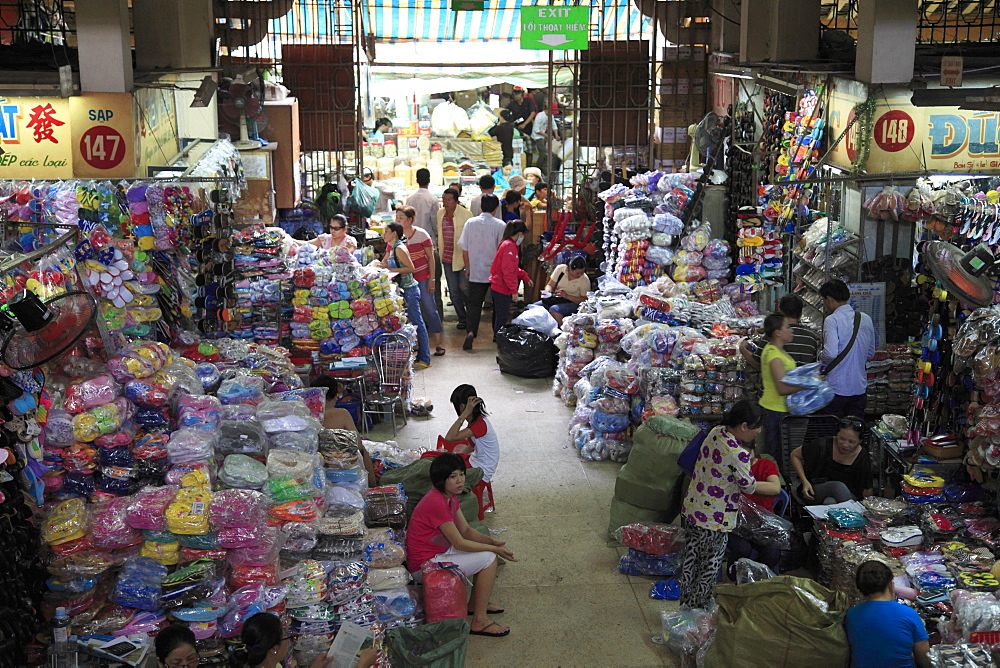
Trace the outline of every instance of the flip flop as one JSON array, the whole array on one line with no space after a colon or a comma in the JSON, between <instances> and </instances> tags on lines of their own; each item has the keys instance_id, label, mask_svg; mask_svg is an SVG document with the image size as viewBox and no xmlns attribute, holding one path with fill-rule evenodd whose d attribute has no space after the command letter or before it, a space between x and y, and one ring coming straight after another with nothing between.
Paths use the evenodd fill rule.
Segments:
<instances>
[{"instance_id":1,"label":"flip flop","mask_svg":"<svg viewBox=\"0 0 1000 668\"><path fill-rule=\"evenodd\" d=\"M478 631L474 630L470 630L470 635L478 635L490 637L498 637L496 638L507 636L510 632L509 628L499 633L490 633L485 630L495 626L500 627L500 625L492 621L489 625Z\"/></svg>"},{"instance_id":2,"label":"flip flop","mask_svg":"<svg viewBox=\"0 0 1000 668\"><path fill-rule=\"evenodd\" d=\"M492 615L497 615L505 613L505 608L491 609L487 608L487 614ZM469 609L468 615L472 615L475 613Z\"/></svg>"},{"instance_id":3,"label":"flip flop","mask_svg":"<svg viewBox=\"0 0 1000 668\"><path fill-rule=\"evenodd\" d=\"M447 350L441 347L436 347L435 352L432 354L435 356L444 356Z\"/></svg>"}]
</instances>

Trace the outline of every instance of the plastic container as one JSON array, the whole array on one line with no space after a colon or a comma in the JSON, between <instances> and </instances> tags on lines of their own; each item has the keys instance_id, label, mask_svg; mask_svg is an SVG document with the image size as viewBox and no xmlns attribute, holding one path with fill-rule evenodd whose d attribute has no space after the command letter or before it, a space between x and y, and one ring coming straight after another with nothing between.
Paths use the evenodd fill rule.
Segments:
<instances>
[{"instance_id":1,"label":"plastic container","mask_svg":"<svg viewBox=\"0 0 1000 668\"><path fill-rule=\"evenodd\" d=\"M51 623L53 635L54 644L59 647L68 642L69 636L69 628L71 621L69 616L65 608L60 606L56 608L55 615Z\"/></svg>"}]
</instances>

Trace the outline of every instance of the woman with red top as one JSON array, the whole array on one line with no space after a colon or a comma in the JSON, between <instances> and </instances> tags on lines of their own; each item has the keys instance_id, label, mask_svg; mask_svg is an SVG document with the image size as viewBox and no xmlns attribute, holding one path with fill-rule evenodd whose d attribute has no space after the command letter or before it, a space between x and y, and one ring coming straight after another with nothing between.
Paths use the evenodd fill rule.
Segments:
<instances>
[{"instance_id":1,"label":"woman with red top","mask_svg":"<svg viewBox=\"0 0 1000 668\"><path fill-rule=\"evenodd\" d=\"M395 211L396 222L403 226L407 249L414 264L414 276L419 287L421 312L428 332L435 348L434 356L443 356L446 351L442 346L443 327L434 299L435 275L434 248L432 239L425 230L414 225L416 210L410 206L402 206Z\"/></svg>"},{"instance_id":2,"label":"woman with red top","mask_svg":"<svg viewBox=\"0 0 1000 668\"><path fill-rule=\"evenodd\" d=\"M429 473L433 488L419 501L412 514L406 536L407 569L416 577L420 576L422 565L428 561L454 563L468 576L474 576L473 590L469 604L472 609L471 634L502 638L510 633L510 629L491 621L486 615L504 613L504 608L489 608L489 598L494 585L497 568L496 555L510 561L517 561L504 543L471 528L465 518L460 507L458 497L464 491L466 464L461 457L452 453L444 453L434 458Z\"/></svg>"},{"instance_id":3,"label":"woman with red top","mask_svg":"<svg viewBox=\"0 0 1000 668\"><path fill-rule=\"evenodd\" d=\"M496 332L507 323L513 297L517 294L520 281L524 281L529 287L533 284L529 276L519 265L519 248L527 231L525 223L519 219L508 222L504 231L503 239L498 249L491 267L490 284L494 307L493 318L494 341L496 341Z\"/></svg>"},{"instance_id":4,"label":"woman with red top","mask_svg":"<svg viewBox=\"0 0 1000 668\"><path fill-rule=\"evenodd\" d=\"M768 511L773 513L776 496L781 492L780 473L777 465L771 458L760 458L756 454L753 442L743 445L751 454L751 471L757 483L754 493L745 497ZM729 565L728 570L730 579L735 581L735 562L741 558L748 558L768 566L771 570L776 572L781 553L779 548L749 540L731 533L728 544Z\"/></svg>"}]
</instances>

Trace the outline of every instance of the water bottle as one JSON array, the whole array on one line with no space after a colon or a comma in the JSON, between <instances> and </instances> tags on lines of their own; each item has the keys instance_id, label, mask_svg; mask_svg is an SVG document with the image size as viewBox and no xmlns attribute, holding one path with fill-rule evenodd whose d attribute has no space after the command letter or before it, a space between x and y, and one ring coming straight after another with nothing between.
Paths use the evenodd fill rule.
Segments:
<instances>
[{"instance_id":1,"label":"water bottle","mask_svg":"<svg viewBox=\"0 0 1000 668\"><path fill-rule=\"evenodd\" d=\"M48 668L77 668L77 654L69 637L70 618L64 607L58 607L51 623L54 641L48 652Z\"/></svg>"}]
</instances>

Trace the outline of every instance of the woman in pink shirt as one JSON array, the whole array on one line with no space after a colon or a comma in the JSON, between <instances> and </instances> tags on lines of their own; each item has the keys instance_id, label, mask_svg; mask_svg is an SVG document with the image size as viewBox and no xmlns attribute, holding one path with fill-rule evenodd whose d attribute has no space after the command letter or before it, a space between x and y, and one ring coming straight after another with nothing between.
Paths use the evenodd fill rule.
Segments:
<instances>
[{"instance_id":1,"label":"woman in pink shirt","mask_svg":"<svg viewBox=\"0 0 1000 668\"><path fill-rule=\"evenodd\" d=\"M493 622L487 617L487 613L498 614L504 612L504 608L489 608L489 598L495 582L498 555L509 561L516 561L513 554L502 541L498 541L473 529L465 519L459 504L458 496L464 491L466 463L459 455L445 452L433 459L429 473L433 488L419 501L412 514L406 536L407 569L417 577L426 561L455 563L467 576L474 576L473 592L469 603L472 609L471 634L502 638L510 633L510 628Z\"/></svg>"},{"instance_id":2,"label":"woman in pink shirt","mask_svg":"<svg viewBox=\"0 0 1000 668\"><path fill-rule=\"evenodd\" d=\"M529 286L533 285L529 275L519 265L519 248L527 231L525 223L519 219L508 222L504 231L503 239L498 249L491 267L490 284L494 307L493 319L494 341L496 340L496 332L507 323L513 298L518 292L520 281L524 281Z\"/></svg>"}]
</instances>

